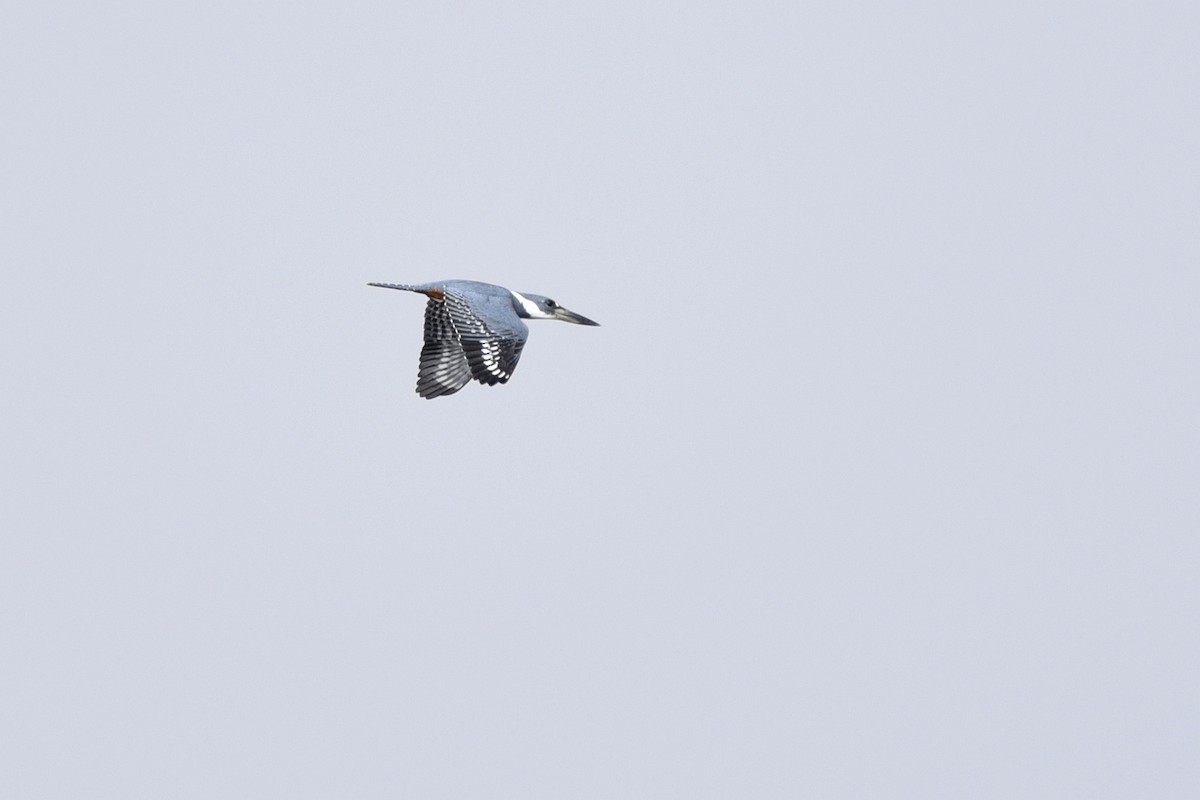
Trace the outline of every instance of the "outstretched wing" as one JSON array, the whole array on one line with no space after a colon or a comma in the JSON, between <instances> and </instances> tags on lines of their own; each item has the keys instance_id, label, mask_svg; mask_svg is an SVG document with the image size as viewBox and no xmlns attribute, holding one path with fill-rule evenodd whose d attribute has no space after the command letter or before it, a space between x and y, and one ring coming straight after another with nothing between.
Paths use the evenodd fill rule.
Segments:
<instances>
[{"instance_id":1,"label":"outstretched wing","mask_svg":"<svg viewBox=\"0 0 1200 800\"><path fill-rule=\"evenodd\" d=\"M505 383L512 377L529 331L513 309L508 297L470 297L446 288L443 304L456 333L463 353L473 378L483 384Z\"/></svg>"},{"instance_id":2,"label":"outstretched wing","mask_svg":"<svg viewBox=\"0 0 1200 800\"><path fill-rule=\"evenodd\" d=\"M444 301L431 298L427 304L425 313L424 344L421 352L417 386L417 393L424 398L431 398L455 393L471 380L472 374L464 349L460 343L448 310Z\"/></svg>"}]
</instances>

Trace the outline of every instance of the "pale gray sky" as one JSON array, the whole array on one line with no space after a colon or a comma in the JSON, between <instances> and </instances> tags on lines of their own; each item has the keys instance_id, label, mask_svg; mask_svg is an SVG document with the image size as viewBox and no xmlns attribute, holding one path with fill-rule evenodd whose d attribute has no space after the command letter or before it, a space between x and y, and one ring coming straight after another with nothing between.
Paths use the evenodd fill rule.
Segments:
<instances>
[{"instance_id":1,"label":"pale gray sky","mask_svg":"<svg viewBox=\"0 0 1200 800\"><path fill-rule=\"evenodd\" d=\"M12 3L0 13L0 208L3 502L0 506L0 798L1104 798L1200 796L1199 322L1200 272L1200 13L1194 3L621 3ZM547 295L603 324L598 329L537 322L512 383L427 402L414 395L423 299L365 285L469 277Z\"/></svg>"}]
</instances>

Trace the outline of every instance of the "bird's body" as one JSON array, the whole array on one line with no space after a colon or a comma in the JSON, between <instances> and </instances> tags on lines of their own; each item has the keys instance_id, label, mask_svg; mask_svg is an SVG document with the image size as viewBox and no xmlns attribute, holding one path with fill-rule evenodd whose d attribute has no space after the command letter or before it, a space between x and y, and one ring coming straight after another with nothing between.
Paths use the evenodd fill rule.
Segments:
<instances>
[{"instance_id":1,"label":"bird's body","mask_svg":"<svg viewBox=\"0 0 1200 800\"><path fill-rule=\"evenodd\" d=\"M422 293L428 297L425 316L424 346L421 352L417 391L421 397L431 398L455 393L472 379L488 385L507 382L514 371L528 335L524 319L557 319L583 325L599 324L563 308L548 298L539 295L519 293L497 285L467 280L447 280L416 285L377 283L368 285Z\"/></svg>"}]
</instances>

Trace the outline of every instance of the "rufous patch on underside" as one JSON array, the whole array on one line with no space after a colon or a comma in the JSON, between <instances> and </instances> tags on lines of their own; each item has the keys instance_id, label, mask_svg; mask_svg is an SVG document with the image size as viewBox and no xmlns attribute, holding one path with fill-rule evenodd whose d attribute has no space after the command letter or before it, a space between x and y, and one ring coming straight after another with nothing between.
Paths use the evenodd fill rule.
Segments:
<instances>
[{"instance_id":1,"label":"rufous patch on underside","mask_svg":"<svg viewBox=\"0 0 1200 800\"><path fill-rule=\"evenodd\" d=\"M432 299L440 301L444 300L445 295L443 291L435 288L423 290L421 291Z\"/></svg>"}]
</instances>

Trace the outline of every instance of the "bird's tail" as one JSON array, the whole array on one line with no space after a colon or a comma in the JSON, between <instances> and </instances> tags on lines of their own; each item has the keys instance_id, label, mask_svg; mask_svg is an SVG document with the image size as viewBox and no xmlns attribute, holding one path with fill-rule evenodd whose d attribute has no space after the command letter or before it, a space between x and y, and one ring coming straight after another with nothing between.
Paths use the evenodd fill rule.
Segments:
<instances>
[{"instance_id":1,"label":"bird's tail","mask_svg":"<svg viewBox=\"0 0 1200 800\"><path fill-rule=\"evenodd\" d=\"M371 282L366 285L377 287L410 291L420 291L415 285L410 285L387 283Z\"/></svg>"}]
</instances>

